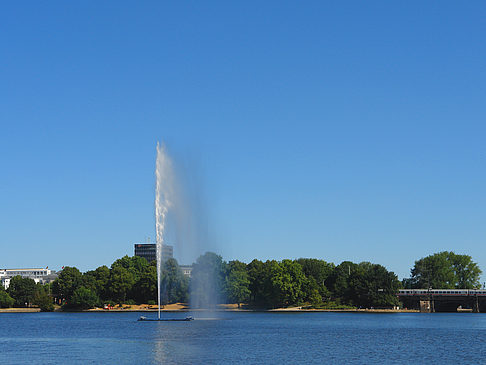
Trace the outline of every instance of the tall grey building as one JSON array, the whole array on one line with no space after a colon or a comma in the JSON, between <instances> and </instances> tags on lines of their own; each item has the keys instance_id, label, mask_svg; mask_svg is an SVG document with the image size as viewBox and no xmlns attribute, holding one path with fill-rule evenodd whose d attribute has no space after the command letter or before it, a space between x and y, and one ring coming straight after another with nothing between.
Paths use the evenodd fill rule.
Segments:
<instances>
[{"instance_id":1,"label":"tall grey building","mask_svg":"<svg viewBox=\"0 0 486 365\"><path fill-rule=\"evenodd\" d=\"M150 243L134 243L134 255L145 258L149 262L156 260L156 244ZM162 244L162 261L168 260L169 258L173 258L173 246Z\"/></svg>"}]
</instances>

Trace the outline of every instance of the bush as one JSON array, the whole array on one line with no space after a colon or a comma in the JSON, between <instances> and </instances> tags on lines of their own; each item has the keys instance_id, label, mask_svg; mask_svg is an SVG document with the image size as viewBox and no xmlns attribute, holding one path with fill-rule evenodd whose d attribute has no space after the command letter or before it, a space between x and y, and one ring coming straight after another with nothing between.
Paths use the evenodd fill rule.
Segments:
<instances>
[{"instance_id":1,"label":"bush","mask_svg":"<svg viewBox=\"0 0 486 365\"><path fill-rule=\"evenodd\" d=\"M2 286L0 289L0 307L3 308L9 308L13 306L15 301L3 288Z\"/></svg>"},{"instance_id":2,"label":"bush","mask_svg":"<svg viewBox=\"0 0 486 365\"><path fill-rule=\"evenodd\" d=\"M340 304L333 301L330 301L323 303L320 305L313 305L309 306L309 308L316 309L322 309L337 310L356 309L356 307L347 305Z\"/></svg>"},{"instance_id":3,"label":"bush","mask_svg":"<svg viewBox=\"0 0 486 365\"><path fill-rule=\"evenodd\" d=\"M72 300L65 306L68 308L85 309L89 309L95 307L99 303L99 299L95 292L83 286L75 290L73 294Z\"/></svg>"},{"instance_id":4,"label":"bush","mask_svg":"<svg viewBox=\"0 0 486 365\"><path fill-rule=\"evenodd\" d=\"M38 291L34 297L34 304L38 306L42 312L49 312L54 310L54 305L51 297L44 291Z\"/></svg>"}]
</instances>

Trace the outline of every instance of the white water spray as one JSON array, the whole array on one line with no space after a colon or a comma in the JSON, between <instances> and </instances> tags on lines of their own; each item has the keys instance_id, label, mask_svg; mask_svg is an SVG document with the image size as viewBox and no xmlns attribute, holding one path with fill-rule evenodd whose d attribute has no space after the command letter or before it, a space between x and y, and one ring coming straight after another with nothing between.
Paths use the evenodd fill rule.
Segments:
<instances>
[{"instance_id":1,"label":"white water spray","mask_svg":"<svg viewBox=\"0 0 486 365\"><path fill-rule=\"evenodd\" d=\"M162 246L164 242L164 238L165 220L170 207L171 207L171 197L173 194L172 183L173 179L172 168L172 162L167 154L164 145L157 144L157 149L156 168L155 172L156 176L155 214L156 222L156 251L158 302L158 319L160 319L161 291L161 278L162 256Z\"/></svg>"}]
</instances>

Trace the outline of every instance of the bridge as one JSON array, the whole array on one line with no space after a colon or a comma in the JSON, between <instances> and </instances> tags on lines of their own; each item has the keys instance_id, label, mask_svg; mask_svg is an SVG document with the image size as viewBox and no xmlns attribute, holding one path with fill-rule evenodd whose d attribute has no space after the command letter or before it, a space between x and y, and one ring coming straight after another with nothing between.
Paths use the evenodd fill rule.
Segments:
<instances>
[{"instance_id":1,"label":"bridge","mask_svg":"<svg viewBox=\"0 0 486 365\"><path fill-rule=\"evenodd\" d=\"M406 307L419 307L421 312L444 312L471 311L477 313L482 312L486 312L486 289L431 289L403 289L399 290L398 296Z\"/></svg>"}]
</instances>

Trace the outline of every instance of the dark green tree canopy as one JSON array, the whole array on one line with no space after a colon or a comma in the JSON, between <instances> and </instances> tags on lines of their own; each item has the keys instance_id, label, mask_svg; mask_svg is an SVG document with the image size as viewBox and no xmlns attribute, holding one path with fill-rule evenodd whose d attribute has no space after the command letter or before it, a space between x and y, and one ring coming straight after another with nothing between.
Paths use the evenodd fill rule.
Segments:
<instances>
[{"instance_id":1,"label":"dark green tree canopy","mask_svg":"<svg viewBox=\"0 0 486 365\"><path fill-rule=\"evenodd\" d=\"M210 251L199 257L193 265L192 278L184 276L176 260L170 259L163 263L161 270L161 304L190 301L194 307L209 308L221 303L247 304L254 307L269 308L306 305L318 308L353 307L389 307L398 305L397 292L401 284L396 275L380 265L368 262L354 263L347 260L336 266L323 260L308 258L293 260L268 260L264 262L255 259L248 264L236 260L225 262L220 256ZM129 303L154 303L157 298L157 275L155 261L149 264L142 258L124 256L113 263L110 268L102 266L82 274L75 267L66 267L52 285L54 297L71 306L81 308L108 302ZM480 286L479 279L481 271L468 255L458 255L452 252L441 252L416 261L410 278L403 281L405 288L476 288ZM8 306L12 299L18 305L33 303L48 308L51 290L46 293L46 287L31 285L29 290L25 290L30 284L17 277L6 294L0 291L0 306Z\"/></svg>"},{"instance_id":2,"label":"dark green tree canopy","mask_svg":"<svg viewBox=\"0 0 486 365\"><path fill-rule=\"evenodd\" d=\"M334 269L325 281L326 287L331 291L333 299L342 299L345 303L349 304L352 297L353 296L350 278L351 278L351 273L358 270L358 265L352 262L348 261L344 261L336 267Z\"/></svg>"},{"instance_id":3,"label":"dark green tree canopy","mask_svg":"<svg viewBox=\"0 0 486 365\"><path fill-rule=\"evenodd\" d=\"M133 276L135 280L138 280L145 267L149 265L146 259L138 256L129 257L127 255L117 260L111 265L112 270L118 267L122 267L128 270Z\"/></svg>"},{"instance_id":4,"label":"dark green tree canopy","mask_svg":"<svg viewBox=\"0 0 486 365\"><path fill-rule=\"evenodd\" d=\"M83 286L81 286L74 291L73 296L71 300L68 304L69 307L80 309L89 309L94 307L99 304L99 299L95 291L87 288Z\"/></svg>"},{"instance_id":5,"label":"dark green tree canopy","mask_svg":"<svg viewBox=\"0 0 486 365\"><path fill-rule=\"evenodd\" d=\"M263 262L259 260L255 259L247 265L247 270L249 282L250 296L250 303L257 306L264 306L265 304L266 293L265 288L266 275L265 274L265 266Z\"/></svg>"},{"instance_id":6,"label":"dark green tree canopy","mask_svg":"<svg viewBox=\"0 0 486 365\"><path fill-rule=\"evenodd\" d=\"M345 261L336 267L326 281L326 282L332 293L332 298L337 301L349 305L361 307L388 307L398 305L398 300L396 296L400 283L396 275L392 272L387 271L385 267L367 262L363 262L359 264Z\"/></svg>"},{"instance_id":7,"label":"dark green tree canopy","mask_svg":"<svg viewBox=\"0 0 486 365\"><path fill-rule=\"evenodd\" d=\"M330 296L330 293L328 289L325 284L325 282L329 276L334 272L335 265L322 260L310 258L301 258L296 260L302 267L304 274L310 282L306 284L306 294L308 301L316 302L318 299L318 295L322 298L326 298ZM319 291L315 294L314 290ZM314 299L310 300L311 295Z\"/></svg>"},{"instance_id":8,"label":"dark green tree canopy","mask_svg":"<svg viewBox=\"0 0 486 365\"><path fill-rule=\"evenodd\" d=\"M355 289L347 292L350 293L349 301L356 306L369 308L370 307L386 307L398 305L398 299L396 294L400 286L398 278L393 272L389 272L386 268L380 265L364 262L359 264L354 272L350 275L350 287Z\"/></svg>"},{"instance_id":9,"label":"dark green tree canopy","mask_svg":"<svg viewBox=\"0 0 486 365\"><path fill-rule=\"evenodd\" d=\"M0 308L9 308L13 306L15 302L15 301L5 290L3 286L0 286Z\"/></svg>"},{"instance_id":10,"label":"dark green tree canopy","mask_svg":"<svg viewBox=\"0 0 486 365\"><path fill-rule=\"evenodd\" d=\"M205 254L199 257L193 266L191 284L191 304L198 308L210 308L215 306L216 304L224 302L224 275L226 271L225 265L221 256L211 252L206 252Z\"/></svg>"},{"instance_id":11,"label":"dark green tree canopy","mask_svg":"<svg viewBox=\"0 0 486 365\"><path fill-rule=\"evenodd\" d=\"M111 298L119 302L125 302L126 299L129 292L132 288L136 281L135 276L130 270L120 265L114 266L110 272L109 287L111 294Z\"/></svg>"},{"instance_id":12,"label":"dark green tree canopy","mask_svg":"<svg viewBox=\"0 0 486 365\"><path fill-rule=\"evenodd\" d=\"M147 303L150 301L157 301L157 271L155 265L149 265L143 270L139 279L135 284L133 288L133 295L136 301L140 303Z\"/></svg>"},{"instance_id":13,"label":"dark green tree canopy","mask_svg":"<svg viewBox=\"0 0 486 365\"><path fill-rule=\"evenodd\" d=\"M302 266L297 262L289 260L284 260L277 265L280 267L272 272L271 282L274 287L274 293L276 293L276 300L275 304L278 306L287 306L295 304L300 304L304 298L304 293L303 289L306 282L306 278L302 270Z\"/></svg>"},{"instance_id":14,"label":"dark green tree canopy","mask_svg":"<svg viewBox=\"0 0 486 365\"><path fill-rule=\"evenodd\" d=\"M227 299L229 303L237 303L239 308L242 302L248 302L250 297L250 293L249 284L250 286L249 276L247 270L247 265L244 263L236 260L234 261L230 261L227 266L226 281L225 285L226 287L226 293Z\"/></svg>"},{"instance_id":15,"label":"dark green tree canopy","mask_svg":"<svg viewBox=\"0 0 486 365\"><path fill-rule=\"evenodd\" d=\"M34 298L37 288L35 281L29 278L23 278L20 276L15 276L10 280L10 284L7 291L10 296L15 299L15 306L21 307L28 306L33 303Z\"/></svg>"},{"instance_id":16,"label":"dark green tree canopy","mask_svg":"<svg viewBox=\"0 0 486 365\"><path fill-rule=\"evenodd\" d=\"M469 289L480 288L480 276L482 272L477 264L473 262L471 256L465 255L459 255L452 252L443 251L426 257L416 261L414 266L411 271L411 276L410 280L405 281L404 284L416 288L427 289L425 288L452 289Z\"/></svg>"},{"instance_id":17,"label":"dark green tree canopy","mask_svg":"<svg viewBox=\"0 0 486 365\"><path fill-rule=\"evenodd\" d=\"M161 282L162 286L161 290L162 300L163 304L169 303L186 302L188 298L187 292L189 283L187 278L184 275L177 262L173 257L163 263L162 268Z\"/></svg>"},{"instance_id":18,"label":"dark green tree canopy","mask_svg":"<svg viewBox=\"0 0 486 365\"><path fill-rule=\"evenodd\" d=\"M62 299L66 300L71 298L75 290L83 284L83 278L81 272L77 268L68 266L63 268L57 279L54 282L52 287L53 293Z\"/></svg>"},{"instance_id":19,"label":"dark green tree canopy","mask_svg":"<svg viewBox=\"0 0 486 365\"><path fill-rule=\"evenodd\" d=\"M324 284L325 281L333 271L335 267L335 265L331 263L327 263L326 261L312 258L301 258L295 261L300 264L304 273L308 277L313 277L317 283Z\"/></svg>"},{"instance_id":20,"label":"dark green tree canopy","mask_svg":"<svg viewBox=\"0 0 486 365\"><path fill-rule=\"evenodd\" d=\"M34 296L34 304L38 306L42 312L54 311L54 306L52 298L50 294L50 290L51 284L47 284L43 285L39 283L37 285L37 290Z\"/></svg>"},{"instance_id":21,"label":"dark green tree canopy","mask_svg":"<svg viewBox=\"0 0 486 365\"><path fill-rule=\"evenodd\" d=\"M98 294L101 299L109 299L110 295L108 288L110 277L110 270L107 266L103 265L94 270L87 272L83 274L83 286L89 289L93 290Z\"/></svg>"}]
</instances>

